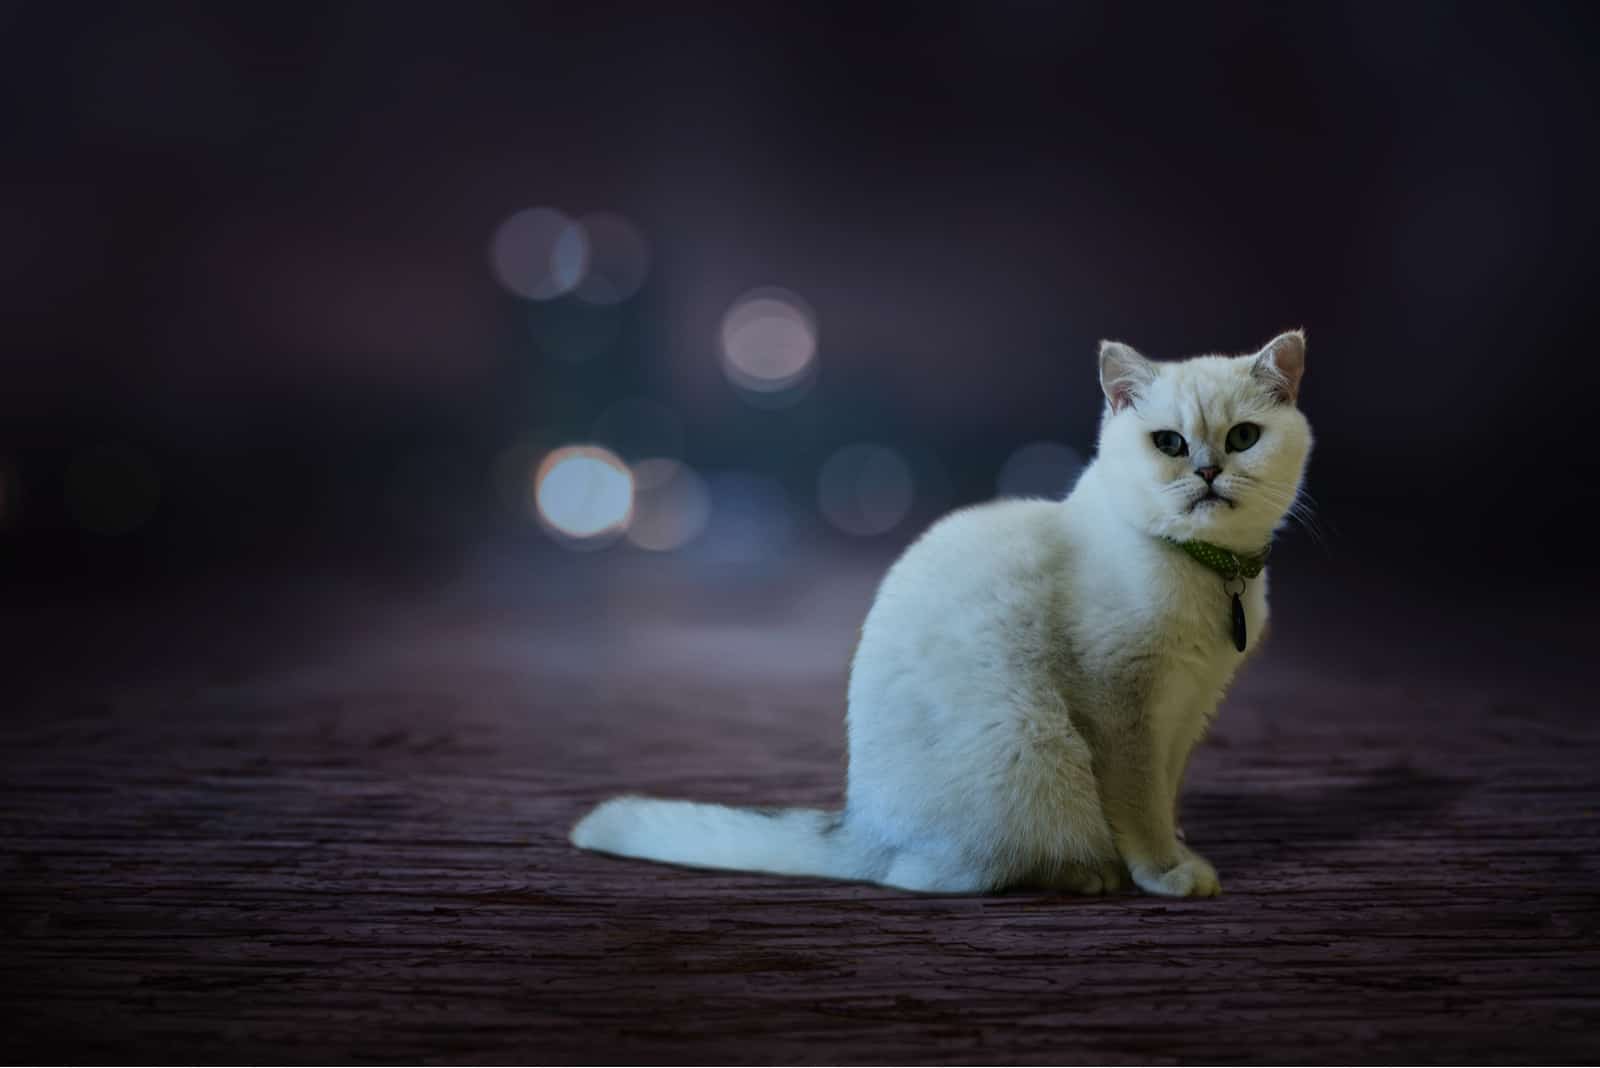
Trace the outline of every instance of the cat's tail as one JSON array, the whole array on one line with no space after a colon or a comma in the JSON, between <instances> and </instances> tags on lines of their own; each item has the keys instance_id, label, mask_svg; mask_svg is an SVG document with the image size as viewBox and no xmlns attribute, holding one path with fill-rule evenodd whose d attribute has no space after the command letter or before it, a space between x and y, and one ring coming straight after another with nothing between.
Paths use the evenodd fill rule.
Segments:
<instances>
[{"instance_id":1,"label":"cat's tail","mask_svg":"<svg viewBox=\"0 0 1600 1068\"><path fill-rule=\"evenodd\" d=\"M581 849L694 867L852 880L866 877L865 867L839 812L801 808L773 809L739 808L694 802L623 796L603 802L578 822L570 832L570 841Z\"/></svg>"}]
</instances>

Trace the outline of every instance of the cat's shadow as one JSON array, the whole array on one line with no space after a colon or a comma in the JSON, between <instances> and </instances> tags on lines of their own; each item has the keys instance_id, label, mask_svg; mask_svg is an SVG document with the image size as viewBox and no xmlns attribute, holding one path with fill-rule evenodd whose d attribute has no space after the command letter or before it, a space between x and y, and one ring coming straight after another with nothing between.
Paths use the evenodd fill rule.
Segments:
<instances>
[{"instance_id":1,"label":"cat's shadow","mask_svg":"<svg viewBox=\"0 0 1600 1068\"><path fill-rule=\"evenodd\" d=\"M1478 783L1475 779L1444 777L1400 763L1375 770L1361 779L1307 787L1243 791L1197 785L1183 797L1182 819L1191 841L1204 852L1237 871L1292 861L1308 855L1363 846L1397 832L1415 834L1439 825L1439 818Z\"/></svg>"}]
</instances>

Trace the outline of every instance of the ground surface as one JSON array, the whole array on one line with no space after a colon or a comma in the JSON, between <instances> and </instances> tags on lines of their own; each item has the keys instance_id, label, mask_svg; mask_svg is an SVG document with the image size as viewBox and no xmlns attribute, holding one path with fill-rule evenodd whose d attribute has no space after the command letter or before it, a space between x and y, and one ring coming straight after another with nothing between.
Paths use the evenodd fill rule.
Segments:
<instances>
[{"instance_id":1,"label":"ground surface","mask_svg":"<svg viewBox=\"0 0 1600 1068\"><path fill-rule=\"evenodd\" d=\"M843 668L877 565L815 562L775 579L662 573L635 557L516 560L492 555L437 582L367 583L336 574L272 583L223 582L142 598L52 597L11 620L12 707L0 731L0 992L8 1057L225 1060L861 1062L1593 1060L1600 1056L1600 830L1592 698L1571 655L1593 639L1529 608L1471 630L1459 604L1422 603L1341 583L1300 587L1280 576L1275 643L1237 688L1193 770L1185 817L1191 841L1215 861L1226 887L1222 899L918 898L877 888L676 870L576 853L564 832L589 804L622 789L736 802L829 804L841 796Z\"/></svg>"}]
</instances>

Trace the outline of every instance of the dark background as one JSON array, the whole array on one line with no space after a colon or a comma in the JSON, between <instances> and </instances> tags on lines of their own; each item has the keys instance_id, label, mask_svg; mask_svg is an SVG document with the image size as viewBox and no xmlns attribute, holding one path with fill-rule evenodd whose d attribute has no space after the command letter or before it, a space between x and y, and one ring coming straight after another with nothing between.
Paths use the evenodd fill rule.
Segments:
<instances>
[{"instance_id":1,"label":"dark background","mask_svg":"<svg viewBox=\"0 0 1600 1068\"><path fill-rule=\"evenodd\" d=\"M1595 1061L1600 1030L1600 733L1593 711L1596 440L1597 7L1579 3L752 5L0 3L0 597L0 1006L9 1046L44 1061L718 1062ZM1088 454L1101 408L1094 345L1115 336L1158 358L1251 350L1296 325L1308 330L1314 529L1289 528L1274 549L1272 638L1235 685L1186 778L1182 823L1227 886L1217 901L1035 894L927 899L877 887L647 866L576 851L564 835L590 805L623 791L737 804L841 804L846 670L856 632L888 560L943 510L992 497L1017 451L1043 441ZM635 459L665 449L709 486L710 525L681 549L557 541L525 500L546 449L599 440ZM642 287L620 304L524 300L501 287L489 251L504 220L533 206L627 218L651 253ZM788 407L758 406L723 373L719 324L743 293L775 285L812 308L819 341L811 389ZM894 451L914 476L908 513L879 534L848 535L819 506L841 449L865 441ZM899 511L905 486L854 484L856 508Z\"/></svg>"},{"instance_id":2,"label":"dark background","mask_svg":"<svg viewBox=\"0 0 1600 1068\"><path fill-rule=\"evenodd\" d=\"M0 7L8 120L0 191L4 380L0 382L3 554L12 577L121 582L332 554L450 561L491 535L544 543L536 526L496 505L493 461L520 435L582 442L612 400L651 396L683 420L685 461L702 470L743 469L780 480L808 538L849 540L812 525L818 465L841 444L880 440L927 460L913 515L874 543L891 550L948 506L993 495L996 470L1018 445L1046 438L1089 452L1099 411L1093 345L1117 336L1158 357L1251 350L1282 329L1304 325L1311 339L1304 403L1319 437L1309 482L1333 559L1446 579L1468 572L1523 583L1536 560L1587 565L1584 513L1594 500L1594 434L1580 399L1600 384L1593 355L1597 159L1593 9L1579 4L751 6L669 10L651 5L415 4L106 6L11 3ZM526 303L495 285L487 242L502 218L531 205L620 212L649 240L653 267L637 297L605 310L618 341L577 364L541 352ZM716 321L734 297L760 284L791 288L815 308L821 338L816 389L798 406L772 413L744 404L716 365ZM84 529L99 497L145 518L115 536ZM530 312L560 316L568 297Z\"/></svg>"}]
</instances>

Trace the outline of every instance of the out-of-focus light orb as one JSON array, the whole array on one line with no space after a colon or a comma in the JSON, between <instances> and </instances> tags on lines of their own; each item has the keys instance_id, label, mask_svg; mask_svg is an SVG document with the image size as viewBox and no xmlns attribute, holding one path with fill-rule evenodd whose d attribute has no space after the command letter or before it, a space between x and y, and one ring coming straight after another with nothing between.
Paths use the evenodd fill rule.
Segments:
<instances>
[{"instance_id":1,"label":"out-of-focus light orb","mask_svg":"<svg viewBox=\"0 0 1600 1068\"><path fill-rule=\"evenodd\" d=\"M650 458L633 465L635 496L634 514L627 531L627 539L639 548L661 552L679 549L698 537L706 529L711 509L709 492L704 481L691 468L670 458Z\"/></svg>"},{"instance_id":2,"label":"out-of-focus light orb","mask_svg":"<svg viewBox=\"0 0 1600 1068\"><path fill-rule=\"evenodd\" d=\"M542 460L535 477L535 503L539 520L565 544L598 543L625 529L632 515L634 500L634 480L627 466L609 450L589 445L574 445L555 450Z\"/></svg>"},{"instance_id":3,"label":"out-of-focus light orb","mask_svg":"<svg viewBox=\"0 0 1600 1068\"><path fill-rule=\"evenodd\" d=\"M909 465L899 454L883 446L861 443L844 447L833 454L821 468L818 483L819 507L829 522L842 531L856 536L874 536L888 532L900 523L910 511L914 497L914 483Z\"/></svg>"},{"instance_id":4,"label":"out-of-focus light orb","mask_svg":"<svg viewBox=\"0 0 1600 1068\"><path fill-rule=\"evenodd\" d=\"M818 344L818 334L815 317L804 301L791 291L771 287L752 290L735 301L723 318L720 336L723 368L730 381L749 398L770 400L799 397L815 372Z\"/></svg>"},{"instance_id":5,"label":"out-of-focus light orb","mask_svg":"<svg viewBox=\"0 0 1600 1068\"><path fill-rule=\"evenodd\" d=\"M682 457L684 434L682 422L672 409L650 398L634 397L618 401L608 407L595 422L591 436L593 442L610 449L630 463L652 457L672 459Z\"/></svg>"},{"instance_id":6,"label":"out-of-focus light orb","mask_svg":"<svg viewBox=\"0 0 1600 1068\"><path fill-rule=\"evenodd\" d=\"M91 449L77 455L67 469L64 486L68 510L82 529L104 536L117 536L132 533L147 523L155 513L160 496L159 479L153 466L143 454L127 446L117 445Z\"/></svg>"},{"instance_id":7,"label":"out-of-focus light orb","mask_svg":"<svg viewBox=\"0 0 1600 1068\"><path fill-rule=\"evenodd\" d=\"M1069 492L1084 467L1084 460L1077 451L1066 445L1047 441L1032 443L1019 449L1006 460L997 478L997 494L1003 497L1040 497L1060 500Z\"/></svg>"},{"instance_id":8,"label":"out-of-focus light orb","mask_svg":"<svg viewBox=\"0 0 1600 1068\"><path fill-rule=\"evenodd\" d=\"M650 248L642 235L627 219L612 213L592 213L584 216L578 221L588 239L589 251L588 269L574 290L574 295L584 302L605 305L620 303L634 296L646 280L650 265Z\"/></svg>"},{"instance_id":9,"label":"out-of-focus light orb","mask_svg":"<svg viewBox=\"0 0 1600 1068\"><path fill-rule=\"evenodd\" d=\"M538 207L515 212L498 226L491 241L490 260L495 277L510 292L529 300L546 301L570 292L582 282L589 264L589 241L582 225L553 208Z\"/></svg>"}]
</instances>

